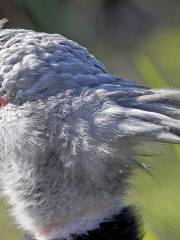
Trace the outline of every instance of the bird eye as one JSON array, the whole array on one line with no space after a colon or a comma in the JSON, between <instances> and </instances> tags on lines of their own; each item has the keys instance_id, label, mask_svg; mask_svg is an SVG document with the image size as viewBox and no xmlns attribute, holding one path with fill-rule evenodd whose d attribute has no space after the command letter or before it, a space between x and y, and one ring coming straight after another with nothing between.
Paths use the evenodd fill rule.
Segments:
<instances>
[{"instance_id":1,"label":"bird eye","mask_svg":"<svg viewBox=\"0 0 180 240\"><path fill-rule=\"evenodd\" d=\"M8 103L9 102L5 99L1 97L0 98L0 108L5 107Z\"/></svg>"}]
</instances>

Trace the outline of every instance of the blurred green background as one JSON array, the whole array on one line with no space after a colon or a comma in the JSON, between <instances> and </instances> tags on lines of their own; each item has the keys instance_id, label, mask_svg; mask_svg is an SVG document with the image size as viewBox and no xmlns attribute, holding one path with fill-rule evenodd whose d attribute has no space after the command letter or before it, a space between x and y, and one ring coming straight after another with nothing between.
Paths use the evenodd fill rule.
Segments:
<instances>
[{"instance_id":1,"label":"blurred green background","mask_svg":"<svg viewBox=\"0 0 180 240\"><path fill-rule=\"evenodd\" d=\"M0 18L9 18L11 27L20 27L53 33L58 32L88 48L90 52L105 63L109 71L122 77L128 79L133 79L143 83L150 87L158 88L162 87L171 88L180 88L180 0L64 0L0 0ZM177 145L146 143L138 147L137 152L137 158L144 164L149 165L149 173L142 170L136 170L130 180L130 186L126 202L135 204L140 208L144 218L146 234L143 240L175 240L180 239L180 186L180 147ZM21 235L12 220L7 214L8 207L5 200L2 198L0 212L0 238L4 240L19 240Z\"/></svg>"}]
</instances>

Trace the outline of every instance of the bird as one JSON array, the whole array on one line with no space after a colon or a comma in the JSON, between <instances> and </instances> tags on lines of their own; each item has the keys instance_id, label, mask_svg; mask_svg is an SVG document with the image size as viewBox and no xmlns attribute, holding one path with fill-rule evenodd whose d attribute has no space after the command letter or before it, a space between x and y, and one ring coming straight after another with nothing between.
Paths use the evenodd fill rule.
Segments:
<instances>
[{"instance_id":1,"label":"bird","mask_svg":"<svg viewBox=\"0 0 180 240\"><path fill-rule=\"evenodd\" d=\"M6 197L10 206L10 212L19 226L25 234L23 239L48 240L94 240L98 239L107 240L139 240L143 238L143 231L140 217L136 209L126 205L123 200L128 187L128 178L131 174L133 169L138 166L134 148L140 141L150 140L160 142L180 143L180 90L174 89L151 89L133 80L126 80L109 73L105 65L94 56L85 48L61 35L38 32L32 30L9 28L1 28L0 33L0 172L1 194Z\"/></svg>"}]
</instances>

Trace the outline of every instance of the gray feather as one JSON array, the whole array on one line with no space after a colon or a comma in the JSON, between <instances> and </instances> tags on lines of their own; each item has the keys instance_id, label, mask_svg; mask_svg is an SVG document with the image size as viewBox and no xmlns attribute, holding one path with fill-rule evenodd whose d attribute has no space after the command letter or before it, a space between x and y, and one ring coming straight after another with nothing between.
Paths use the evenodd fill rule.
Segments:
<instances>
[{"instance_id":1,"label":"gray feather","mask_svg":"<svg viewBox=\"0 0 180 240\"><path fill-rule=\"evenodd\" d=\"M93 56L84 48L60 35L56 34L37 33L32 31L19 29L6 29L0 31L0 97L4 98L10 103L0 110L0 174L2 193L7 197L12 208L12 213L20 226L38 240L69 237L72 233L80 234L97 227L106 218L121 210L128 176L137 164L133 148L139 139L152 139L156 141L164 141L180 143L180 90L155 90L149 89L133 81L120 79L108 73L105 66Z\"/></svg>"}]
</instances>

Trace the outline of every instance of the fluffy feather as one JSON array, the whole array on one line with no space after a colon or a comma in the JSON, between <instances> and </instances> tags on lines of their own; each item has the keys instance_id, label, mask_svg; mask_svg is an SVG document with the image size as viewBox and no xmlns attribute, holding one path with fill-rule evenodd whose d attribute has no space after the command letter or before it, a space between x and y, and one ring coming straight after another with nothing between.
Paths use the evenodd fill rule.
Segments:
<instances>
[{"instance_id":1,"label":"fluffy feather","mask_svg":"<svg viewBox=\"0 0 180 240\"><path fill-rule=\"evenodd\" d=\"M127 178L136 163L133 147L139 139L151 139L159 141L180 142L180 90L152 90L132 81L120 79L108 73L104 65L89 53L86 49L71 41L57 34L36 33L32 31L19 29L6 29L0 31L0 95L10 103L0 110L0 175L3 194L7 196L12 207L12 213L20 226L38 240L48 240L56 238L67 238L73 234L83 234L100 226L101 222L123 209L123 197L126 190L126 184Z\"/></svg>"}]
</instances>

